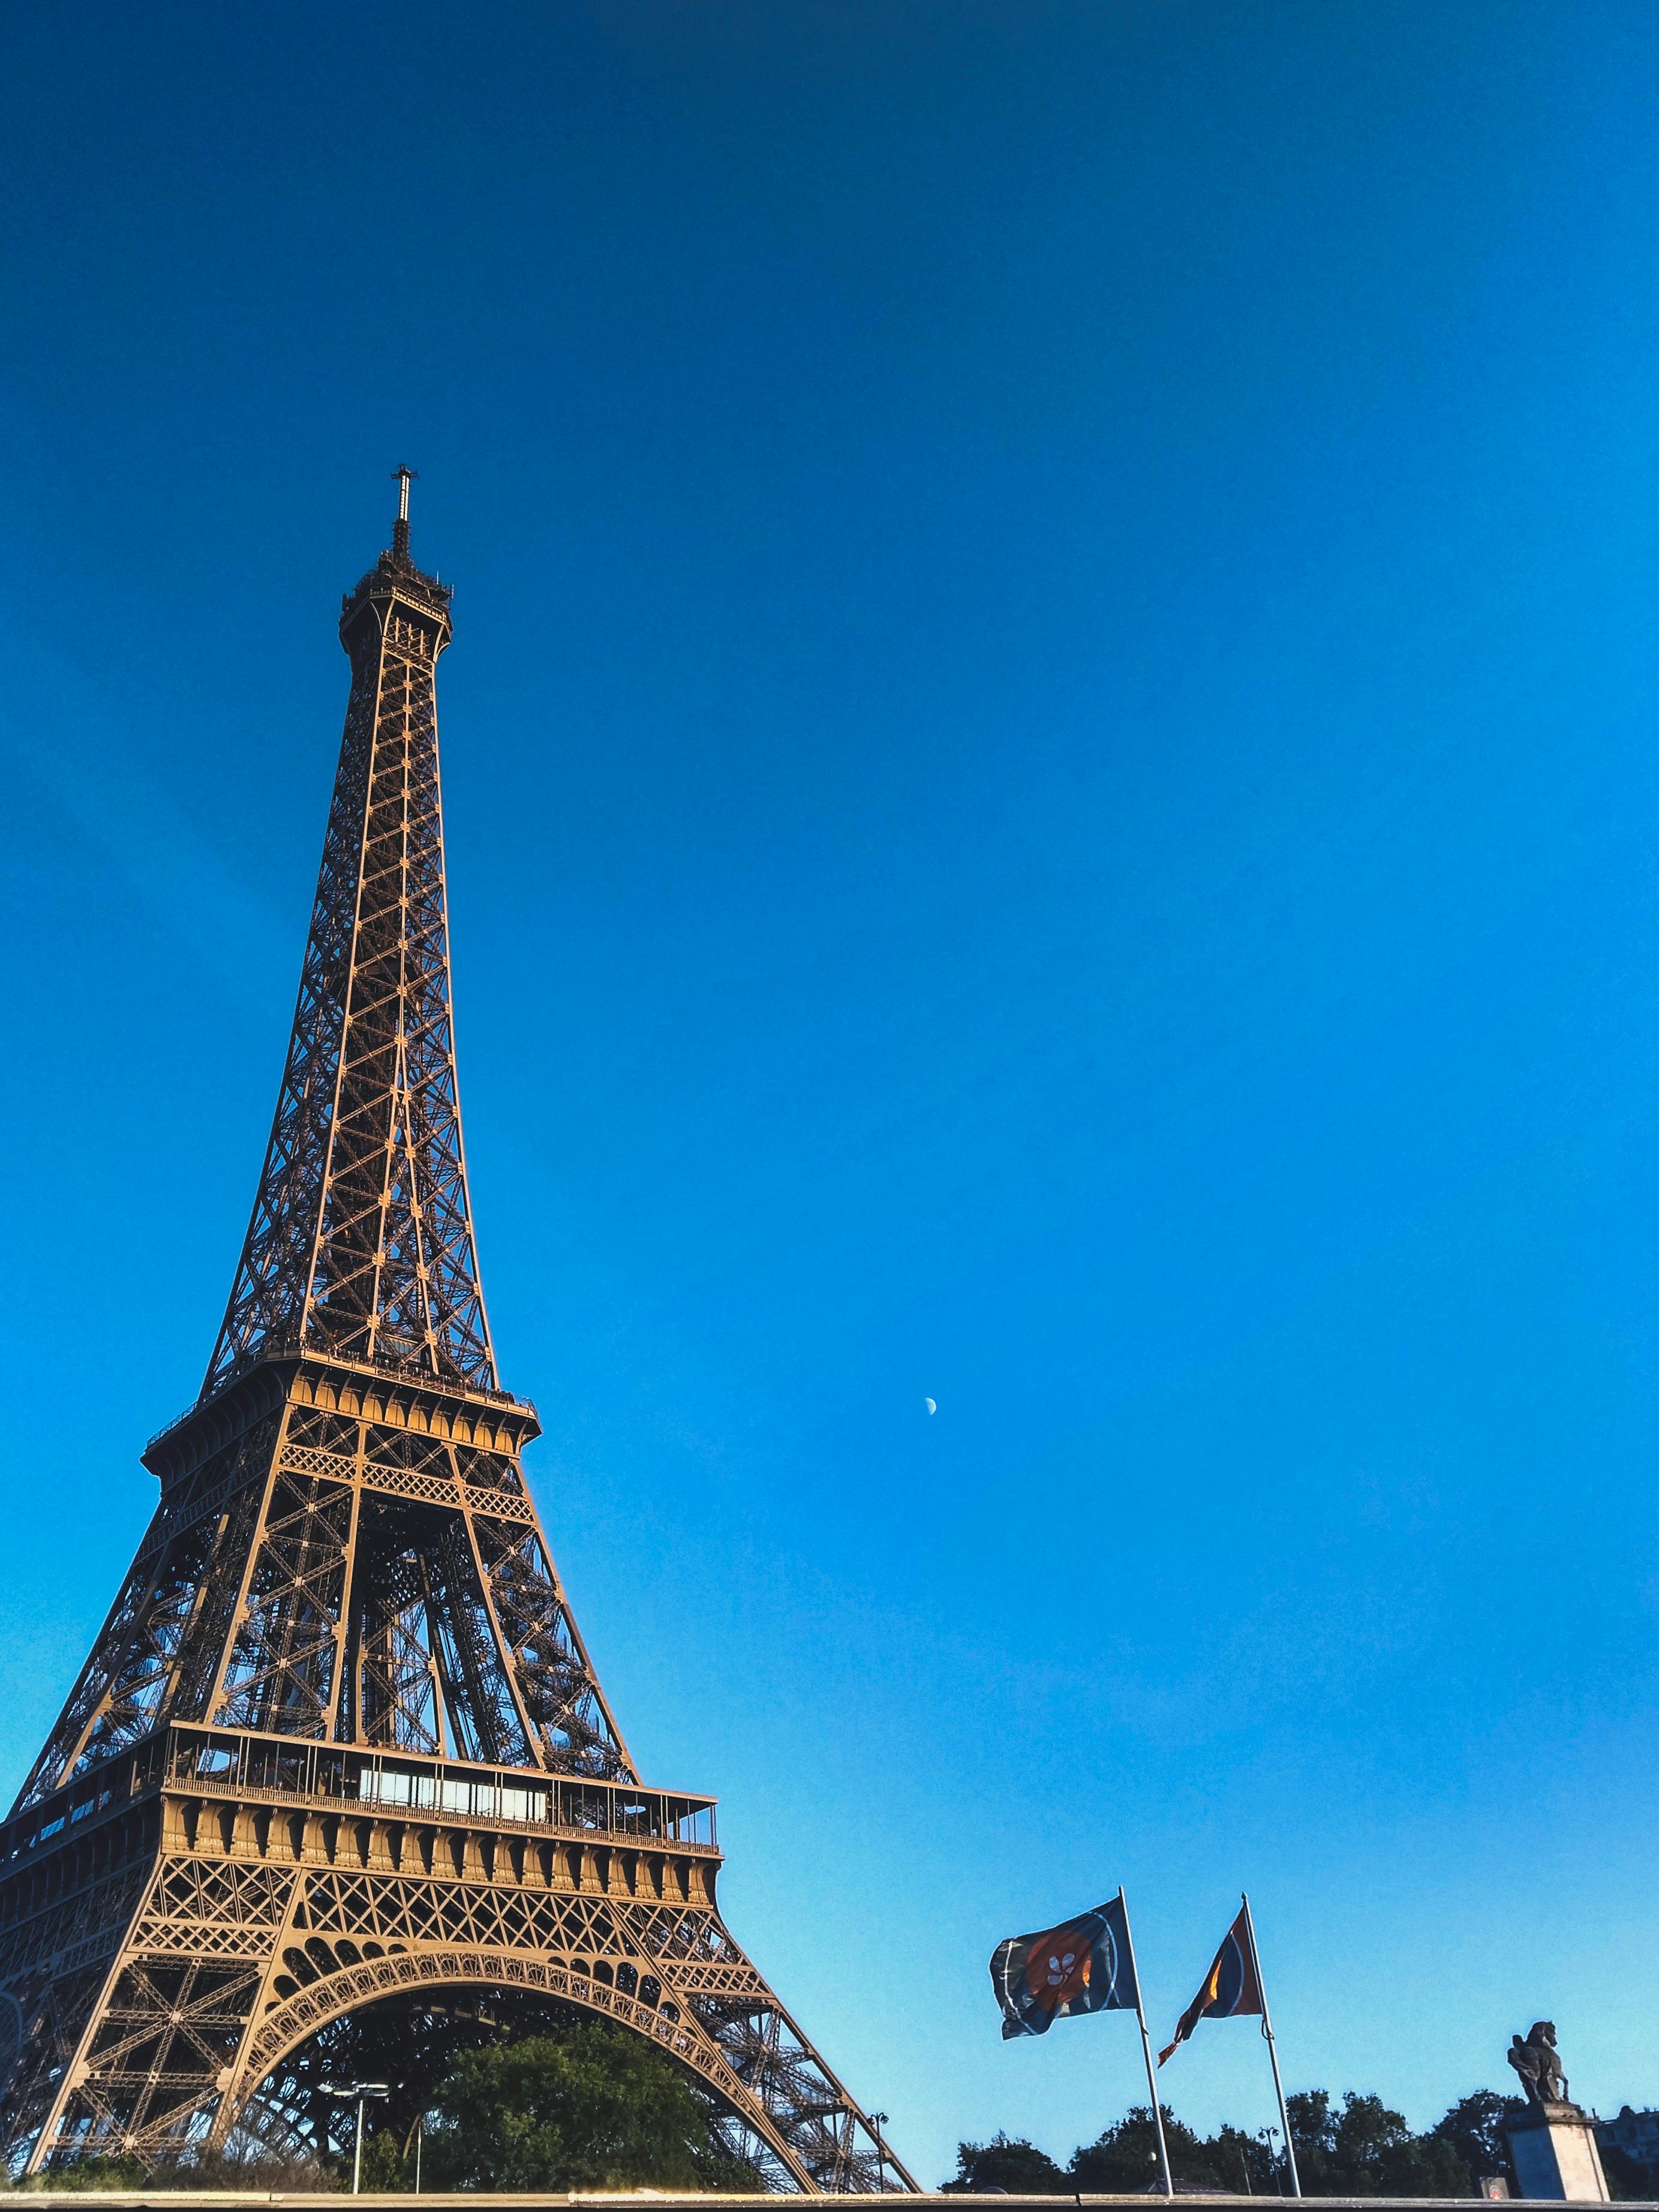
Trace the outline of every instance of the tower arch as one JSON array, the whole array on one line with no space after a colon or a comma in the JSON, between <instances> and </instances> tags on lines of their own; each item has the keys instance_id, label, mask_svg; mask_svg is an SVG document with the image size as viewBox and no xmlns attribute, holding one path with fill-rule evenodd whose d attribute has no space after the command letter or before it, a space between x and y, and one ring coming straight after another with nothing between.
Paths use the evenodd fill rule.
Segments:
<instances>
[{"instance_id":1,"label":"tower arch","mask_svg":"<svg viewBox=\"0 0 1659 2212\"><path fill-rule=\"evenodd\" d=\"M787 2191L817 2191L814 2174L714 2035L662 1990L659 1978L631 1961L517 1960L505 1971L499 1953L447 1946L441 1949L389 1950L373 1957L343 1959L268 2008L243 2048L234 2080L224 2087L207 2142L221 2149L243 2130L258 2137L264 2130L250 2117L271 2098L285 2063L330 2027L395 1998L463 1993L547 2001L573 2016L603 2021L637 2034L686 2072L725 2126L732 2148L757 2165L771 2185ZM332 1948L356 1950L348 1941Z\"/></svg>"}]
</instances>

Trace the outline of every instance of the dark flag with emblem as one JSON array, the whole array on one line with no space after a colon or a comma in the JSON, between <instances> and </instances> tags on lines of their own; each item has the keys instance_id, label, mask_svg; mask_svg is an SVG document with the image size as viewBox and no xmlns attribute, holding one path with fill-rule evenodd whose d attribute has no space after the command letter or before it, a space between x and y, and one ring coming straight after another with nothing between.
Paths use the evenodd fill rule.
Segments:
<instances>
[{"instance_id":1,"label":"dark flag with emblem","mask_svg":"<svg viewBox=\"0 0 1659 2212\"><path fill-rule=\"evenodd\" d=\"M1170 2044L1159 2052L1160 2067L1193 2033L1200 2020L1265 2013L1247 1910L1241 1909L1223 1942L1199 1991L1181 2018Z\"/></svg>"},{"instance_id":2,"label":"dark flag with emblem","mask_svg":"<svg viewBox=\"0 0 1659 2212\"><path fill-rule=\"evenodd\" d=\"M990 1974L1003 2014L1004 2039L1044 2033L1054 2019L1116 2008L1139 2009L1139 1997L1123 1899L1121 1895L1090 1912L1044 1931L1006 1939L996 1948L990 1962Z\"/></svg>"},{"instance_id":3,"label":"dark flag with emblem","mask_svg":"<svg viewBox=\"0 0 1659 2212\"><path fill-rule=\"evenodd\" d=\"M1291 2193L1299 2198L1302 2193L1270 2014L1265 1996L1249 1897L1243 1896L1240 1909L1194 1998L1179 2021L1171 2043L1158 2054L1160 2068L1193 2032L1200 2019L1259 2015L1268 2051L1284 2134L1284 2155ZM1153 2078L1148 2057L1149 2081Z\"/></svg>"}]
</instances>

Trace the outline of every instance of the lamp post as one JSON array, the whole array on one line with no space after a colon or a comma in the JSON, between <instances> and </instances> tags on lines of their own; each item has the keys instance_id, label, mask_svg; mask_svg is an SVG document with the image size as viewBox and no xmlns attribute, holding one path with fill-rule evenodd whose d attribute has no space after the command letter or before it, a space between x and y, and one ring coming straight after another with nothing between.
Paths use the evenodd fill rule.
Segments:
<instances>
[{"instance_id":1,"label":"lamp post","mask_svg":"<svg viewBox=\"0 0 1659 2212\"><path fill-rule=\"evenodd\" d=\"M881 2134L882 2126L889 2123L890 2116L884 2112L873 2112L867 2115L877 2146L878 2169L878 2191L884 2192L884 2148Z\"/></svg>"},{"instance_id":2,"label":"lamp post","mask_svg":"<svg viewBox=\"0 0 1659 2212\"><path fill-rule=\"evenodd\" d=\"M1278 2151L1275 2148L1279 2139L1279 2130L1270 2126L1257 2130L1258 2136L1266 2148L1271 2168L1277 2169L1283 2162Z\"/></svg>"},{"instance_id":3,"label":"lamp post","mask_svg":"<svg viewBox=\"0 0 1659 2212\"><path fill-rule=\"evenodd\" d=\"M360 2193L365 2105L369 2099L384 2100L390 2096L389 2084L370 2082L337 2083L325 2081L319 2085L321 2094L346 2101L355 2100L356 2106L356 2124L354 2150L353 2195Z\"/></svg>"}]
</instances>

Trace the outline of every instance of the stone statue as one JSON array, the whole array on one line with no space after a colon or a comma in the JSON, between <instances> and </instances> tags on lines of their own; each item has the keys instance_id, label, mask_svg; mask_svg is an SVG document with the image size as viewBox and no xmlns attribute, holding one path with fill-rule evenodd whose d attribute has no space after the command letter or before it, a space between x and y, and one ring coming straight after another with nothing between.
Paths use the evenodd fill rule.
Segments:
<instances>
[{"instance_id":1,"label":"stone statue","mask_svg":"<svg viewBox=\"0 0 1659 2212\"><path fill-rule=\"evenodd\" d=\"M1554 2024L1548 2021L1534 2021L1526 2039L1514 2034L1506 2057L1521 2081L1529 2105L1537 2107L1567 2103L1567 2083L1560 2065Z\"/></svg>"},{"instance_id":2,"label":"stone statue","mask_svg":"<svg viewBox=\"0 0 1659 2212\"><path fill-rule=\"evenodd\" d=\"M1563 2201L1571 2204L1607 2204L1611 2196L1596 2140L1595 2119L1570 2100L1558 2049L1553 2022L1535 2021L1524 2039L1516 2034L1505 2056L1526 2092L1526 2108L1504 2122L1520 2198Z\"/></svg>"}]
</instances>

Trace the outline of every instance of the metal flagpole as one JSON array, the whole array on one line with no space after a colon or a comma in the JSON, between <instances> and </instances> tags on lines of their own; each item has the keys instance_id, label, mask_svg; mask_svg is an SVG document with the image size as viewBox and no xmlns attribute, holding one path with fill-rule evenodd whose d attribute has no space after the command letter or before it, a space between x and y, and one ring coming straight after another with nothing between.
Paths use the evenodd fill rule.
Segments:
<instances>
[{"instance_id":1,"label":"metal flagpole","mask_svg":"<svg viewBox=\"0 0 1659 2212\"><path fill-rule=\"evenodd\" d=\"M1173 2197L1173 2186L1150 2043L1134 1953L1125 1892L1121 1885L1117 1898L1122 1909L1124 1929L1136 1995L1136 2008L1157 2139L1164 2194Z\"/></svg>"},{"instance_id":2,"label":"metal flagpole","mask_svg":"<svg viewBox=\"0 0 1659 2212\"><path fill-rule=\"evenodd\" d=\"M1299 2199L1302 2194L1274 2040L1248 1894L1241 1893L1252 1956L1252 1963L1262 2005L1262 2031L1268 2045L1273 2080L1281 2118L1288 2170L1293 2195Z\"/></svg>"}]
</instances>

